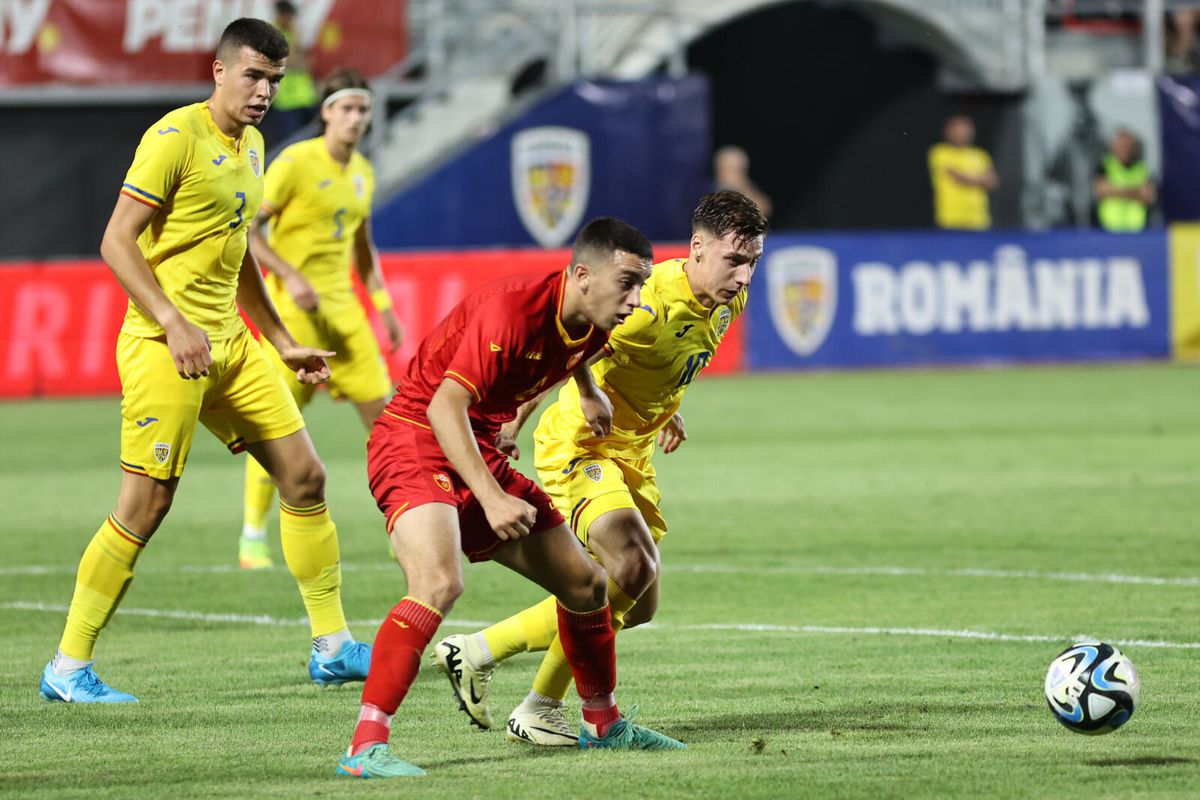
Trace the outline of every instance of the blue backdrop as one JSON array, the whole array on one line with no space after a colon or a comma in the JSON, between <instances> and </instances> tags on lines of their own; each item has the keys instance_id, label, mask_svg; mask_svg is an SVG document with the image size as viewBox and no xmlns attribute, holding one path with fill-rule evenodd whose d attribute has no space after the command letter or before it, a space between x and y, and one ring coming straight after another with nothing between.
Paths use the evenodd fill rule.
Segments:
<instances>
[{"instance_id":1,"label":"blue backdrop","mask_svg":"<svg viewBox=\"0 0 1200 800\"><path fill-rule=\"evenodd\" d=\"M374 211L374 235L381 248L479 247L567 244L588 218L615 215L637 226L653 240L684 240L689 234L690 215L698 198L707 190L711 148L708 82L701 76L691 76L681 79L655 78L631 83L587 82L574 85L552 96L397 195L380 203ZM525 201L527 214L552 229L538 239L517 207ZM531 128L549 133L523 150L514 140ZM519 197L521 186L533 187L523 200Z\"/></svg>"},{"instance_id":2,"label":"blue backdrop","mask_svg":"<svg viewBox=\"0 0 1200 800\"><path fill-rule=\"evenodd\" d=\"M1165 219L1169 222L1200 220L1200 194L1196 191L1200 183L1200 77L1180 77L1163 75L1158 78L1158 101L1162 142L1162 174L1161 201Z\"/></svg>"},{"instance_id":3,"label":"blue backdrop","mask_svg":"<svg viewBox=\"0 0 1200 800\"><path fill-rule=\"evenodd\" d=\"M1073 360L1166 357L1169 353L1167 249L1164 231L1127 235L1072 231L1051 233L784 234L769 236L764 256L752 283L747 358L751 369L956 363L989 361Z\"/></svg>"}]
</instances>

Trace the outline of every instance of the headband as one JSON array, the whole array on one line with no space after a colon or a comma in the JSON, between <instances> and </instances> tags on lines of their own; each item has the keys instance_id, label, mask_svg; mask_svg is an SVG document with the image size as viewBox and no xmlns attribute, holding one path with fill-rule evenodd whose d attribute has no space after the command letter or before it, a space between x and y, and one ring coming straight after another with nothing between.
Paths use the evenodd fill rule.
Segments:
<instances>
[{"instance_id":1,"label":"headband","mask_svg":"<svg viewBox=\"0 0 1200 800\"><path fill-rule=\"evenodd\" d=\"M341 98L354 95L359 95L366 99L370 99L372 95L371 91L367 89L355 87L351 87L336 91L327 97L322 103L322 107L327 107Z\"/></svg>"}]
</instances>

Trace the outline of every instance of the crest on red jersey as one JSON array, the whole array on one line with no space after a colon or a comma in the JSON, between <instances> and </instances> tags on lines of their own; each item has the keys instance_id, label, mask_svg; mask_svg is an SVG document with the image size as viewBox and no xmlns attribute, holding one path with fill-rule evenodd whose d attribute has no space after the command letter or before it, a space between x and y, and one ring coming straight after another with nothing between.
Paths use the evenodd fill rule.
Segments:
<instances>
[{"instance_id":1,"label":"crest on red jersey","mask_svg":"<svg viewBox=\"0 0 1200 800\"><path fill-rule=\"evenodd\" d=\"M590 144L587 135L575 129L556 126L544 126L521 131L513 137L511 148L511 168L514 201L520 218L532 238L543 247L562 246L583 219L590 191Z\"/></svg>"},{"instance_id":2,"label":"crest on red jersey","mask_svg":"<svg viewBox=\"0 0 1200 800\"><path fill-rule=\"evenodd\" d=\"M570 356L565 367L568 371L573 370L583 357L583 351L578 351Z\"/></svg>"},{"instance_id":3,"label":"crest on red jersey","mask_svg":"<svg viewBox=\"0 0 1200 800\"><path fill-rule=\"evenodd\" d=\"M444 491L449 493L453 487L450 478L444 473L433 473L433 479L436 485Z\"/></svg>"},{"instance_id":4,"label":"crest on red jersey","mask_svg":"<svg viewBox=\"0 0 1200 800\"><path fill-rule=\"evenodd\" d=\"M777 332L786 345L798 355L807 356L818 350L830 331L837 306L837 258L831 250L808 246L797 246L774 251L767 264L767 276L770 314Z\"/></svg>"}]
</instances>

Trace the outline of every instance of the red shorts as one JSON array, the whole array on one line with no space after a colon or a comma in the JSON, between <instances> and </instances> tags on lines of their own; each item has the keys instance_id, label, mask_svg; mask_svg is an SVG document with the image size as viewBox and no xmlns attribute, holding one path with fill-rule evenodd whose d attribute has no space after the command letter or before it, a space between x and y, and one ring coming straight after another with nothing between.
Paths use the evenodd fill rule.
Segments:
<instances>
[{"instance_id":1,"label":"red shorts","mask_svg":"<svg viewBox=\"0 0 1200 800\"><path fill-rule=\"evenodd\" d=\"M387 519L386 528L389 532L395 519L407 510L429 503L443 503L455 506L458 511L461 535L461 548L471 561L484 561L504 542L492 530L480 505L450 464L431 429L422 424L399 418L384 411L374 426L367 447L367 462L369 485L378 506ZM480 451L490 471L504 491L529 503L536 508L536 520L530 533L539 533L564 523L564 519L549 497L530 479L511 467L506 456L489 443L479 442Z\"/></svg>"}]
</instances>

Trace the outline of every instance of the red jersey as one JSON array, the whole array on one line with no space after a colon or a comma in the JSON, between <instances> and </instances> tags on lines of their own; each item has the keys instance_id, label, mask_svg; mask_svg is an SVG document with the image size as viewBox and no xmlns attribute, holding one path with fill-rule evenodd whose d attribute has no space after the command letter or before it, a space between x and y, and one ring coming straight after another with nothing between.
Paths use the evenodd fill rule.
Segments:
<instances>
[{"instance_id":1,"label":"red jersey","mask_svg":"<svg viewBox=\"0 0 1200 800\"><path fill-rule=\"evenodd\" d=\"M423 340L386 412L428 426L427 407L443 379L450 378L468 389L475 398L468 412L475 435L489 441L502 424L513 419L519 406L566 377L580 363L602 349L609 334L592 326L580 338L572 339L562 325L561 312L566 272L514 276L493 282L472 292Z\"/></svg>"}]
</instances>

